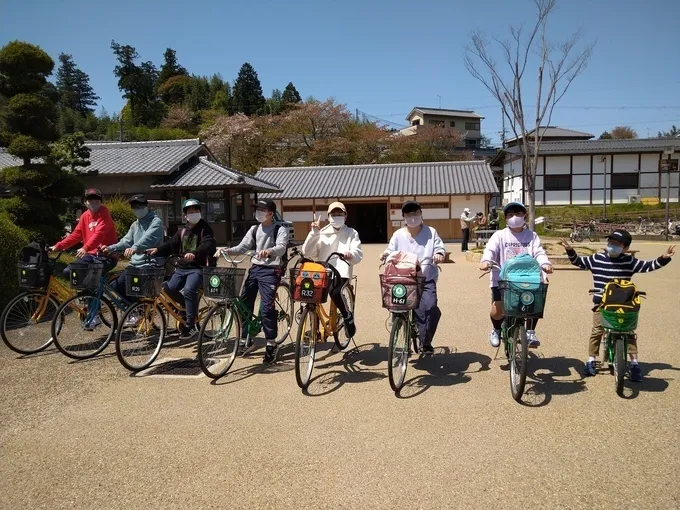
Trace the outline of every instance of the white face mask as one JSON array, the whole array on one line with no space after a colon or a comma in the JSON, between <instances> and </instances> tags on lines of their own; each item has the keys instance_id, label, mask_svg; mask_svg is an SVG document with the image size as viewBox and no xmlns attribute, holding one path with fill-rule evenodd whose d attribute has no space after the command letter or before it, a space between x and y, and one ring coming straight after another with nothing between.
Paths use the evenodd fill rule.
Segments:
<instances>
[{"instance_id":1,"label":"white face mask","mask_svg":"<svg viewBox=\"0 0 680 510\"><path fill-rule=\"evenodd\" d=\"M523 217L517 216L513 216L509 218L508 218L506 222L509 227L512 228L522 228L525 223L525 218Z\"/></svg>"},{"instance_id":2,"label":"white face mask","mask_svg":"<svg viewBox=\"0 0 680 510\"><path fill-rule=\"evenodd\" d=\"M422 223L422 218L421 214L416 216L412 216L405 218L406 225L409 227L414 228L420 226Z\"/></svg>"},{"instance_id":3,"label":"white face mask","mask_svg":"<svg viewBox=\"0 0 680 510\"><path fill-rule=\"evenodd\" d=\"M95 213L100 209L101 205L101 203L99 202L89 202L89 200L86 204L88 209L92 212Z\"/></svg>"},{"instance_id":4,"label":"white face mask","mask_svg":"<svg viewBox=\"0 0 680 510\"><path fill-rule=\"evenodd\" d=\"M199 212L197 213L190 213L186 214L186 218L187 222L193 225L196 225L201 219L201 213Z\"/></svg>"},{"instance_id":5,"label":"white face mask","mask_svg":"<svg viewBox=\"0 0 680 510\"><path fill-rule=\"evenodd\" d=\"M266 221L267 217L267 213L263 211L256 211L255 214L255 219L260 223L262 223Z\"/></svg>"},{"instance_id":6,"label":"white face mask","mask_svg":"<svg viewBox=\"0 0 680 510\"><path fill-rule=\"evenodd\" d=\"M143 208L134 208L133 211L135 215L138 219L141 219L145 217L148 213L149 209L145 207Z\"/></svg>"},{"instance_id":7,"label":"white face mask","mask_svg":"<svg viewBox=\"0 0 680 510\"><path fill-rule=\"evenodd\" d=\"M333 227L338 228L342 227L345 223L345 216L341 215L337 216L329 216L329 222Z\"/></svg>"}]
</instances>

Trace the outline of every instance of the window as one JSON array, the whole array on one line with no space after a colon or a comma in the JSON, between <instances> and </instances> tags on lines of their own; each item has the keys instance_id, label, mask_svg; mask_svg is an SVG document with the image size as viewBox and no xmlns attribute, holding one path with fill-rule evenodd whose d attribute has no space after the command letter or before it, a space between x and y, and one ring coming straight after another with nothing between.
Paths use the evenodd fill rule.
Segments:
<instances>
[{"instance_id":1,"label":"window","mask_svg":"<svg viewBox=\"0 0 680 510\"><path fill-rule=\"evenodd\" d=\"M544 177L544 189L548 191L562 191L571 189L571 175L548 175Z\"/></svg>"},{"instance_id":2,"label":"window","mask_svg":"<svg viewBox=\"0 0 680 510\"><path fill-rule=\"evenodd\" d=\"M465 139L465 147L468 148L477 148L478 146L478 141L475 139Z\"/></svg>"},{"instance_id":3,"label":"window","mask_svg":"<svg viewBox=\"0 0 680 510\"><path fill-rule=\"evenodd\" d=\"M465 129L468 130L480 130L480 123L478 122L466 122L465 125Z\"/></svg>"},{"instance_id":4,"label":"window","mask_svg":"<svg viewBox=\"0 0 680 510\"><path fill-rule=\"evenodd\" d=\"M444 127L445 125L444 121L438 120L430 120L429 119L428 124L433 125Z\"/></svg>"},{"instance_id":5,"label":"window","mask_svg":"<svg viewBox=\"0 0 680 510\"><path fill-rule=\"evenodd\" d=\"M611 174L611 185L612 189L639 189L639 173L622 173L618 174L614 173L615 174Z\"/></svg>"},{"instance_id":6,"label":"window","mask_svg":"<svg viewBox=\"0 0 680 510\"><path fill-rule=\"evenodd\" d=\"M455 128L455 121L450 121L450 126L451 128Z\"/></svg>"}]
</instances>

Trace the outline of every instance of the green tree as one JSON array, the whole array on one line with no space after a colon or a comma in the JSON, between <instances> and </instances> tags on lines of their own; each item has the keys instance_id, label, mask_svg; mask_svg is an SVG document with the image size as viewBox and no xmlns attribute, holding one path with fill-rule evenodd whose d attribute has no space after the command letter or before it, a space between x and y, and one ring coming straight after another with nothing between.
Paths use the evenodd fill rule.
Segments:
<instances>
[{"instance_id":1,"label":"green tree","mask_svg":"<svg viewBox=\"0 0 680 510\"><path fill-rule=\"evenodd\" d=\"M85 136L81 131L76 133L63 136L60 140L52 145L50 157L52 162L59 167L67 170L76 175L82 172L82 170L91 164L89 160L91 152L89 148L85 145Z\"/></svg>"},{"instance_id":2,"label":"green tree","mask_svg":"<svg viewBox=\"0 0 680 510\"><path fill-rule=\"evenodd\" d=\"M599 139L603 140L608 139L613 139L612 134L607 131L605 131L600 135Z\"/></svg>"},{"instance_id":3,"label":"green tree","mask_svg":"<svg viewBox=\"0 0 680 510\"><path fill-rule=\"evenodd\" d=\"M629 126L617 126L611 130L611 137L614 139L634 139L638 137L637 133Z\"/></svg>"},{"instance_id":4,"label":"green tree","mask_svg":"<svg viewBox=\"0 0 680 510\"><path fill-rule=\"evenodd\" d=\"M283 107L282 94L279 89L274 89L272 92L271 97L266 100L265 113L268 113L272 115L278 115L282 111Z\"/></svg>"},{"instance_id":5,"label":"green tree","mask_svg":"<svg viewBox=\"0 0 680 510\"><path fill-rule=\"evenodd\" d=\"M56 79L56 85L59 95L59 104L61 108L67 108L82 114L94 112L99 96L96 95L90 84L88 75L77 67L71 55L61 53L59 56L60 66L57 72Z\"/></svg>"},{"instance_id":6,"label":"green tree","mask_svg":"<svg viewBox=\"0 0 680 510\"><path fill-rule=\"evenodd\" d=\"M158 75L157 83L159 87L168 81L167 80L175 76L188 76L188 72L185 68L178 64L175 49L167 48L164 54L164 62Z\"/></svg>"},{"instance_id":7,"label":"green tree","mask_svg":"<svg viewBox=\"0 0 680 510\"><path fill-rule=\"evenodd\" d=\"M667 138L676 137L680 135L680 131L674 124L669 131L662 132L658 132L658 137L661 138Z\"/></svg>"},{"instance_id":8,"label":"green tree","mask_svg":"<svg viewBox=\"0 0 680 510\"><path fill-rule=\"evenodd\" d=\"M300 103L302 100L301 96L297 90L292 82L289 82L285 88L283 93L282 98L283 103L287 104L287 105Z\"/></svg>"},{"instance_id":9,"label":"green tree","mask_svg":"<svg viewBox=\"0 0 680 510\"><path fill-rule=\"evenodd\" d=\"M68 199L82 193L82 185L78 178L65 171L48 158L51 152L49 144L59 138L56 127L57 111L55 103L43 92L54 64L50 57L37 46L23 42L15 41L0 49L0 80L3 93L8 99L1 113L3 130L0 136L0 145L6 147L8 153L22 161L23 165L5 168L0 176L0 183L13 188L14 197L0 201L0 209L18 226L29 231L31 237L45 241L53 241L60 237L63 231L63 224L60 216L65 213ZM38 163L31 160L41 157L47 158L44 163Z\"/></svg>"},{"instance_id":10,"label":"green tree","mask_svg":"<svg viewBox=\"0 0 680 510\"><path fill-rule=\"evenodd\" d=\"M262 92L262 88L256 72L252 65L246 62L242 66L234 85L233 92L233 98L234 112L238 112L243 113L248 116L261 112L265 104L265 99Z\"/></svg>"}]
</instances>

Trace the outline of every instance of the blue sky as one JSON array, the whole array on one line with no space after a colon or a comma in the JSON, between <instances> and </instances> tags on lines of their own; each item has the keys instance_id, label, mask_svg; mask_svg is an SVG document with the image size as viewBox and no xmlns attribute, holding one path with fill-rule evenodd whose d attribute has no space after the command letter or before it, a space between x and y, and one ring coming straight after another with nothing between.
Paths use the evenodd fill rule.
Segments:
<instances>
[{"instance_id":1,"label":"blue sky","mask_svg":"<svg viewBox=\"0 0 680 510\"><path fill-rule=\"evenodd\" d=\"M124 103L112 72L115 62L110 47L111 40L135 46L143 60L151 60L160 66L166 46L176 49L180 63L195 74L219 73L232 82L243 62L248 61L256 68L266 96L292 80L303 97L334 98L354 109L400 124L413 105L438 107L440 99L443 108L473 108L485 117L481 130L497 142L501 125L500 110L488 92L468 74L463 64L463 49L470 31L478 28L505 39L510 24L531 23L535 16L531 0L488 0L479 3L448 0L409 1L399 0L291 0L284 2L253 0L247 2L204 0L200 2L147 0L106 2L67 0L49 2L33 0L0 0L0 45L16 38L38 44L56 60L60 52L70 53L82 70L88 73L102 105L110 112L118 111ZM680 60L677 55L680 12L679 0L560 0L550 26L551 39L560 41L581 25L586 32L586 39L598 41L590 65L566 95L550 123L597 134L616 125L631 125L642 138L680 123Z\"/></svg>"}]
</instances>

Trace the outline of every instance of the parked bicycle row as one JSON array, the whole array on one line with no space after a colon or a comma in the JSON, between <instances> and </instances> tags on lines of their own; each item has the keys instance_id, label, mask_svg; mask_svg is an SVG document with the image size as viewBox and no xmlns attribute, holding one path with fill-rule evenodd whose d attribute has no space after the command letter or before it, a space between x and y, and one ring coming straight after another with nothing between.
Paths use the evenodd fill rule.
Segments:
<instances>
[{"instance_id":1,"label":"parked bicycle row","mask_svg":"<svg viewBox=\"0 0 680 510\"><path fill-rule=\"evenodd\" d=\"M98 190L86 191L87 211L72 234L48 249L32 243L24 249L18 266L20 286L26 290L9 303L0 317L0 331L7 346L23 355L38 352L54 343L61 353L78 360L99 355L114 338L118 360L130 371L137 372L152 366L174 329L183 342L195 340L200 369L212 379L226 375L238 355L248 355L255 347L254 339L263 332L266 343L263 363L275 363L281 345L289 338L295 342L295 380L304 390L311 381L318 344L332 340L340 352L348 348L357 332L354 311L358 283L352 267L362 261L363 253L357 232L346 225L347 213L344 205L338 201L328 207L328 226L315 217L303 246L289 246L287 229L275 223L276 203L265 199L255 203L255 224L236 247L217 251L212 230L201 217L202 204L191 198L183 203L186 226L166 241L162 241L162 226L143 195L132 196L129 203L137 218L120 242ZM537 234L527 227L527 208L515 201L503 207L507 227L493 234L486 246L479 269L490 275L490 346L502 347L509 362L512 397L521 401L526 378L529 349L541 346L535 331L544 311L552 266ZM442 313L437 304L437 281L446 250L435 228L423 224L421 206L410 200L401 207L406 226L395 232L380 258L381 305L391 313L387 360L390 386L396 393L403 387L410 355L433 356L433 342ZM617 392L622 393L624 376L629 367L632 381L642 381L635 331L642 294L630 281L634 273L657 270L670 262L674 247L655 260L642 261L627 253L633 240L628 232L618 229L610 233L605 251L581 258L566 240L561 241L573 265L593 272L593 326L584 376L595 376L601 343L615 374ZM62 273L67 285L53 274L61 253L81 243L74 261ZM124 270L115 270L121 256L131 261ZM216 256L223 258L227 267L217 265ZM249 271L238 265L249 261ZM630 368L624 358L629 353Z\"/></svg>"}]
</instances>

